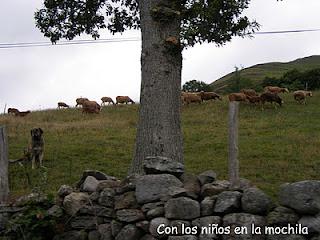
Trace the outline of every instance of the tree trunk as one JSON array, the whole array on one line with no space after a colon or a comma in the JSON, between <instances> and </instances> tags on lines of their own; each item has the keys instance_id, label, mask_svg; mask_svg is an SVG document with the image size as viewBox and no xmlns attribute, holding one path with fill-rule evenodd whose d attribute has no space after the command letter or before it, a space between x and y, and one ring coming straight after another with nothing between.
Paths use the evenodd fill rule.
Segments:
<instances>
[{"instance_id":1,"label":"tree trunk","mask_svg":"<svg viewBox=\"0 0 320 240\"><path fill-rule=\"evenodd\" d=\"M139 3L142 37L141 71L142 71L139 117L134 158L129 173L131 174L135 173L144 174L142 163L146 156L164 156L183 163L183 158L182 135L180 123L180 107L182 58L180 42L179 38L180 34L180 20L178 12L181 6L174 6L175 2L181 2L173 0L140 0ZM166 6L165 8L160 6Z\"/></svg>"}]
</instances>

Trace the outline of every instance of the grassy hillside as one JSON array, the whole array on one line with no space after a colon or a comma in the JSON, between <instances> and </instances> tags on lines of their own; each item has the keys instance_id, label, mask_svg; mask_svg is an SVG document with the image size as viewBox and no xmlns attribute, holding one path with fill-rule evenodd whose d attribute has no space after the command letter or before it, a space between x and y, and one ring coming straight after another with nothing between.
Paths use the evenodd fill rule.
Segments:
<instances>
[{"instance_id":1,"label":"grassy hillside","mask_svg":"<svg viewBox=\"0 0 320 240\"><path fill-rule=\"evenodd\" d=\"M137 105L129 106L105 107L100 115L83 115L78 109L58 110L35 112L24 118L17 118L5 115L0 115L0 125L6 125L8 129L9 141L9 153L11 160L21 156L30 139L30 129L34 127L40 127L44 129L46 146L44 163L47 168L48 184L45 188L49 191L56 191L61 184L73 184L85 169L96 169L120 177L125 177L133 152L137 118ZM283 107L275 109L271 106L267 106L263 112L260 107L243 104L240 107L240 152L241 176L249 179L271 195L275 196L281 183L289 181L296 181L304 179L319 179L320 140L319 136L320 128L320 92L317 92L305 107L294 102L291 94L284 95L285 103ZM183 107L182 112L185 160L187 170L197 174L208 169L212 169L218 173L220 179L227 179L227 120L228 102L225 96L223 101L211 102L199 105L192 105ZM33 188L38 185L43 174L24 168L18 165L12 165L10 169L11 188L14 194L20 194L31 190L27 183L26 172L31 174Z\"/></svg>"},{"instance_id":2,"label":"grassy hillside","mask_svg":"<svg viewBox=\"0 0 320 240\"><path fill-rule=\"evenodd\" d=\"M320 56L311 56L304 58L298 59L290 62L284 63L278 62L274 62L262 64L258 64L251 67L246 68L240 71L241 78L248 79L255 85L259 85L265 77L278 77L282 76L286 72L295 69L302 71L304 71L316 68L320 68ZM229 74L217 80L210 84L216 92L223 91L224 88L228 87L231 83L234 73L229 73Z\"/></svg>"}]
</instances>

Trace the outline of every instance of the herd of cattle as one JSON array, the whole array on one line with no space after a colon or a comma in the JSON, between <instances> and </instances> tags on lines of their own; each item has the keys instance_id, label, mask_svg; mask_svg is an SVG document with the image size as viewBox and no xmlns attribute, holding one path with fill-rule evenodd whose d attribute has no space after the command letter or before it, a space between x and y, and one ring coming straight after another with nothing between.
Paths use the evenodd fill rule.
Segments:
<instances>
[{"instance_id":1,"label":"herd of cattle","mask_svg":"<svg viewBox=\"0 0 320 240\"><path fill-rule=\"evenodd\" d=\"M236 101L241 102L246 102L254 104L260 104L264 105L267 102L280 104L280 107L283 103L283 99L278 95L281 93L287 93L289 92L287 88L283 88L275 86L268 86L264 88L264 92L259 95L254 89L243 89L237 93L232 93L227 96L230 102ZM204 101L213 99L214 100L218 99L222 100L221 96L213 92L204 92L203 91L194 93L188 92L181 92L181 100L184 105L187 105L191 103L200 103ZM298 90L298 91L293 92L293 96L296 101L301 104L306 104L306 98L313 95L311 91Z\"/></svg>"},{"instance_id":2,"label":"herd of cattle","mask_svg":"<svg viewBox=\"0 0 320 240\"><path fill-rule=\"evenodd\" d=\"M229 102L235 101L242 102L246 102L254 104L260 104L264 105L266 102L275 103L281 106L283 103L283 101L279 95L279 93L289 93L288 89L275 86L268 86L264 88L264 92L259 95L255 90L251 89L243 89L237 93L232 93L228 95ZM101 104L99 104L95 101L91 101L87 98L77 98L75 107L82 106L82 111L85 113L98 113L101 111L101 107L107 104L129 104L127 103L136 104L130 97L126 96L117 96L115 102L109 97L101 97ZM214 100L222 100L221 96L214 92L206 92L202 91L197 93L189 92L181 92L181 100L183 105L188 105L191 103L202 103L203 101ZM299 103L306 104L306 98L313 95L311 91L298 90L292 93L295 100ZM23 117L29 114L31 111L20 111L15 108L8 108L8 114L11 114L15 116ZM69 108L70 106L63 102L58 102L58 109L63 108Z\"/></svg>"}]
</instances>

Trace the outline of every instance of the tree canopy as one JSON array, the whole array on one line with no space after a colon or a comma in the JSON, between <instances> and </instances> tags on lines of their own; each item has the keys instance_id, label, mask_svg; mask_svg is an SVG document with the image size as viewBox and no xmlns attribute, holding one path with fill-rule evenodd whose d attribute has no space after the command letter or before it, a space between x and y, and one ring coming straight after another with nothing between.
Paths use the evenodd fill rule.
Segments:
<instances>
[{"instance_id":1,"label":"tree canopy","mask_svg":"<svg viewBox=\"0 0 320 240\"><path fill-rule=\"evenodd\" d=\"M185 83L182 88L182 91L189 92L198 92L203 91L208 92L212 90L209 84L207 84L204 82L202 81L192 80Z\"/></svg>"}]
</instances>

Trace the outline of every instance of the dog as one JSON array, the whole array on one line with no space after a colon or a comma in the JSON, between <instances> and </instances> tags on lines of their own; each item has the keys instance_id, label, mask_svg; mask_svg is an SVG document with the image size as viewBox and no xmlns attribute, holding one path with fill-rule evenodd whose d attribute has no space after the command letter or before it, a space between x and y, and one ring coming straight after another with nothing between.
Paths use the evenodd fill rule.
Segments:
<instances>
[{"instance_id":1,"label":"dog","mask_svg":"<svg viewBox=\"0 0 320 240\"><path fill-rule=\"evenodd\" d=\"M44 154L44 145L43 130L40 128L35 128L31 130L31 147L30 147L32 163L32 169L36 168L35 167L35 165L42 167L42 163Z\"/></svg>"}]
</instances>

